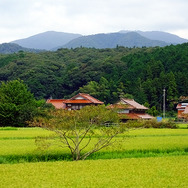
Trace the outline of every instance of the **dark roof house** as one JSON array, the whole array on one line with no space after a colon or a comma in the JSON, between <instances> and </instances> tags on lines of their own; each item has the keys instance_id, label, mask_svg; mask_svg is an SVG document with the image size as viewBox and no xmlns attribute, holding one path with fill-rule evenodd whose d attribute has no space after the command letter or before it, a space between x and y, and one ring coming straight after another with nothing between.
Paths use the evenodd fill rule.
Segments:
<instances>
[{"instance_id":1,"label":"dark roof house","mask_svg":"<svg viewBox=\"0 0 188 188\"><path fill-rule=\"evenodd\" d=\"M146 113L146 110L148 110L148 108L138 103L132 99L121 98L119 102L116 103L109 106L108 108L116 108L118 109L118 113L121 119L125 121L127 120L142 119L150 119L154 118L154 117Z\"/></svg>"}]
</instances>

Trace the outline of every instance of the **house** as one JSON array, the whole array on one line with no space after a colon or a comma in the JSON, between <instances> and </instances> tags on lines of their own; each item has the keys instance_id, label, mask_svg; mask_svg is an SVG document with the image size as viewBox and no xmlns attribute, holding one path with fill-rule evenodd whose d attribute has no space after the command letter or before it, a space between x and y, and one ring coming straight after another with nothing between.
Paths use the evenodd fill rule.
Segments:
<instances>
[{"instance_id":1,"label":"house","mask_svg":"<svg viewBox=\"0 0 188 188\"><path fill-rule=\"evenodd\" d=\"M48 98L47 103L50 103L55 106L56 109L60 109L75 110L79 110L83 108L84 106L91 105L99 105L104 104L104 103L93 97L88 94L82 93L80 93L75 96L69 99L49 99Z\"/></svg>"},{"instance_id":2,"label":"house","mask_svg":"<svg viewBox=\"0 0 188 188\"><path fill-rule=\"evenodd\" d=\"M132 120L136 120L141 119L148 120L154 118L154 117L146 113L146 110L148 110L148 108L138 103L132 99L121 98L119 102L116 103L109 106L108 108L117 108L120 119L122 119L122 121Z\"/></svg>"},{"instance_id":3,"label":"house","mask_svg":"<svg viewBox=\"0 0 188 188\"><path fill-rule=\"evenodd\" d=\"M178 116L177 114L178 118L183 119L184 119L187 114L188 116L188 102L181 102L183 103L179 103L176 108L178 112Z\"/></svg>"}]
</instances>

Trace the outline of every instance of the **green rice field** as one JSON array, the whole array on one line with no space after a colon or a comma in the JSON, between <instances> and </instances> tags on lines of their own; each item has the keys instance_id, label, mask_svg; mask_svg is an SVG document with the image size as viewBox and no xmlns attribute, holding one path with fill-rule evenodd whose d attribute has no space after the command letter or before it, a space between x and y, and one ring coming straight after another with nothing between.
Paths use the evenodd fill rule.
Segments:
<instances>
[{"instance_id":1,"label":"green rice field","mask_svg":"<svg viewBox=\"0 0 188 188\"><path fill-rule=\"evenodd\" d=\"M123 135L118 136L116 139L118 141L117 144L107 147L90 157L93 159L116 158L132 157L136 157L168 155L177 155L181 154L186 155L188 152L188 129L139 129L137 130L131 130ZM1 143L0 152L0 163L3 163L3 161L10 160L10 158L19 160L19 156L21 161L26 160L27 162L27 157L29 158L34 157L35 162L40 154L41 156L41 151L38 151L35 142L35 137L40 136L46 136L52 134L51 132L38 128L20 128L13 130L0 130L0 145ZM67 150L63 150L58 147L51 147L46 151L42 151L42 155L55 155L59 158L65 155L65 158L69 151ZM94 140L98 138L93 138Z\"/></svg>"},{"instance_id":2,"label":"green rice field","mask_svg":"<svg viewBox=\"0 0 188 188\"><path fill-rule=\"evenodd\" d=\"M27 187L76 187L80 188L89 187L105 187L116 187L120 188L125 187L176 187L188 187L188 156L171 156L173 157L141 158L118 159L98 160L90 160L74 162L46 162L32 163L8 164L2 164L0 170L0 182L1 188L14 187L14 188Z\"/></svg>"},{"instance_id":3,"label":"green rice field","mask_svg":"<svg viewBox=\"0 0 188 188\"><path fill-rule=\"evenodd\" d=\"M94 154L84 161L70 161L68 150L62 150L58 147L54 147L42 152L38 150L35 144L35 136L46 136L51 134L51 132L38 128L13 128L0 128L0 188L14 187L18 188L23 187L184 187L188 187L188 129L184 128L176 129L142 129L132 130L122 135L116 136L117 143Z\"/></svg>"}]
</instances>

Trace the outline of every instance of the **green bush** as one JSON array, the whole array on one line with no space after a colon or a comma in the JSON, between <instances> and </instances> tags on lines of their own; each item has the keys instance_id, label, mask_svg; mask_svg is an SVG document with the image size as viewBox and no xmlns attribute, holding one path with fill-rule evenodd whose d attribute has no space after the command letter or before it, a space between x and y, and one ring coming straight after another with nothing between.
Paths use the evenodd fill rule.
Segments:
<instances>
[{"instance_id":1,"label":"green bush","mask_svg":"<svg viewBox=\"0 0 188 188\"><path fill-rule=\"evenodd\" d=\"M178 127L176 125L175 123L171 121L167 121L163 120L164 121L159 122L155 119L151 119L153 120L129 120L129 121L125 123L128 128L142 128L140 127L145 128L170 128L174 129Z\"/></svg>"},{"instance_id":2,"label":"green bush","mask_svg":"<svg viewBox=\"0 0 188 188\"><path fill-rule=\"evenodd\" d=\"M32 120L33 116L36 114L37 110L36 101L33 95L29 90L27 86L22 82L24 81L17 79L19 80L14 80L0 83L0 126L4 127L6 126L23 127L27 125L26 121Z\"/></svg>"}]
</instances>

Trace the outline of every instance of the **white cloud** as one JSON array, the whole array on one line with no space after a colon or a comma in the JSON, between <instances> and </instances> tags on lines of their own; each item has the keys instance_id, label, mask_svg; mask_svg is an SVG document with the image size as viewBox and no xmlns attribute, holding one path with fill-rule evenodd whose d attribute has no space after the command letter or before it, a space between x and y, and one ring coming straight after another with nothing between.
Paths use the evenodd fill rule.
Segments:
<instances>
[{"instance_id":1,"label":"white cloud","mask_svg":"<svg viewBox=\"0 0 188 188\"><path fill-rule=\"evenodd\" d=\"M183 37L188 38L187 32L188 28L188 16L187 12L188 2L187 0L97 0L93 1L83 0L34 0L30 1L26 0L1 0L0 5L0 43L30 36L42 32L50 30L84 34L91 34L103 32L115 32L123 29L136 30L158 30L171 32L179 35Z\"/></svg>"}]
</instances>

